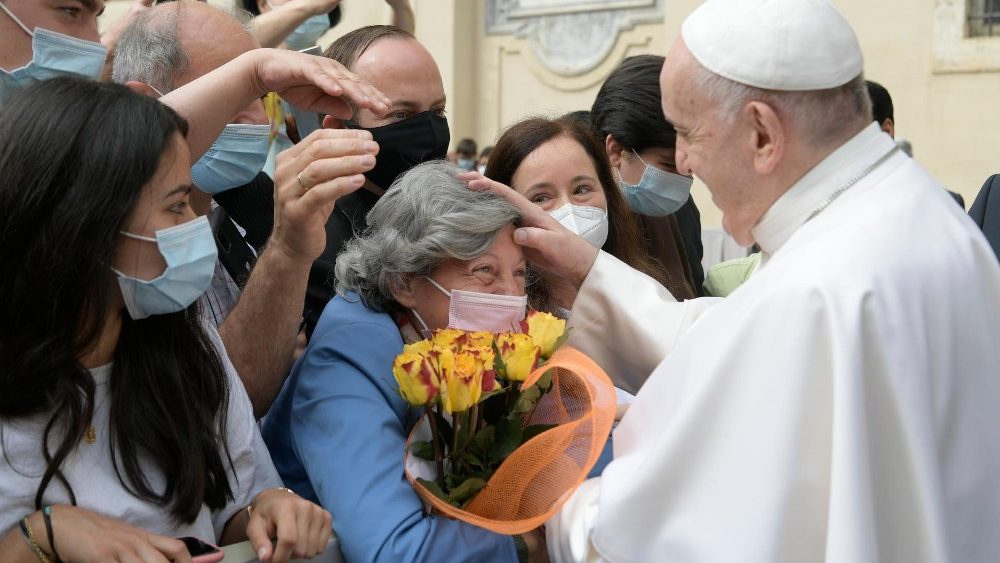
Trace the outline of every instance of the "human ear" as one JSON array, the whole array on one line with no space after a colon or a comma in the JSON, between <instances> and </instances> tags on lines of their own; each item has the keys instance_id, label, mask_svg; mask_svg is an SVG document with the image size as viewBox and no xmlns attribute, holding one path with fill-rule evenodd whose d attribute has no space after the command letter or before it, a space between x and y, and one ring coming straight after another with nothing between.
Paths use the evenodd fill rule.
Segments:
<instances>
[{"instance_id":1,"label":"human ear","mask_svg":"<svg viewBox=\"0 0 1000 563\"><path fill-rule=\"evenodd\" d=\"M892 118L886 118L881 125L881 129L891 137L894 139L894 122Z\"/></svg>"},{"instance_id":2,"label":"human ear","mask_svg":"<svg viewBox=\"0 0 1000 563\"><path fill-rule=\"evenodd\" d=\"M608 134L605 139L605 147L607 155L613 168L620 168L623 156L624 148L615 140L611 134Z\"/></svg>"},{"instance_id":3,"label":"human ear","mask_svg":"<svg viewBox=\"0 0 1000 563\"><path fill-rule=\"evenodd\" d=\"M140 81L127 81L125 84L127 88L133 92L156 99L160 98L160 95L149 85Z\"/></svg>"},{"instance_id":4,"label":"human ear","mask_svg":"<svg viewBox=\"0 0 1000 563\"><path fill-rule=\"evenodd\" d=\"M412 286L412 278L408 277L393 286L390 291L394 300L402 306L411 309L415 307L417 303L417 299Z\"/></svg>"},{"instance_id":5,"label":"human ear","mask_svg":"<svg viewBox=\"0 0 1000 563\"><path fill-rule=\"evenodd\" d=\"M784 125L774 109L768 104L757 101L752 101L746 105L743 111L750 128L750 142L753 155L753 163L756 173L763 175L767 175L775 169L782 158L787 140Z\"/></svg>"}]
</instances>

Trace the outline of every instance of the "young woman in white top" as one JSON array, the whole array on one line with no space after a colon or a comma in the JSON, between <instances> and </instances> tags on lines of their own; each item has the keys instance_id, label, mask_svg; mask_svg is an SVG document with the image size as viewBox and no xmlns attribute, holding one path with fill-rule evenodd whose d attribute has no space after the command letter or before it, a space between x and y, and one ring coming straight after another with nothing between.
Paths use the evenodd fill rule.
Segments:
<instances>
[{"instance_id":1,"label":"young woman in white top","mask_svg":"<svg viewBox=\"0 0 1000 563\"><path fill-rule=\"evenodd\" d=\"M210 282L216 258L215 242L205 217L195 217L187 202L191 184L185 122L170 108L119 86L62 77L23 89L0 109L0 358L0 561L191 561L184 543L175 538L189 536L220 545L250 539L261 559L276 561L318 554L327 544L332 526L327 512L283 489L260 437L247 396L214 331L201 325L194 303Z\"/></svg>"}]
</instances>

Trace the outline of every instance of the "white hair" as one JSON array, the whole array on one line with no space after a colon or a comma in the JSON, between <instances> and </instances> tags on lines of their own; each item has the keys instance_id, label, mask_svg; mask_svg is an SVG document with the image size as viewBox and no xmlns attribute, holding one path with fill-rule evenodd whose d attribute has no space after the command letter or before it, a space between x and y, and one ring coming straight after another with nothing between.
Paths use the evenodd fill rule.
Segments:
<instances>
[{"instance_id":1,"label":"white hair","mask_svg":"<svg viewBox=\"0 0 1000 563\"><path fill-rule=\"evenodd\" d=\"M717 106L718 116L726 123L732 123L748 102L757 101L767 104L783 119L787 119L811 146L819 147L841 139L850 132L856 131L858 125L868 124L873 120L871 104L863 74L859 75L845 84L831 89L804 91L788 91L766 90L742 84L716 74L696 62L693 83L695 90L713 100Z\"/></svg>"},{"instance_id":2,"label":"white hair","mask_svg":"<svg viewBox=\"0 0 1000 563\"><path fill-rule=\"evenodd\" d=\"M121 34L114 54L111 78L113 82L124 84L129 81L138 81L151 85L163 95L172 90L176 81L190 66L190 55L180 42L178 30L180 11L184 7L184 2L177 2L175 11L171 14L163 14L155 10L148 10L139 15ZM245 31L252 34L254 17L244 9L211 7L234 18Z\"/></svg>"},{"instance_id":3,"label":"white hair","mask_svg":"<svg viewBox=\"0 0 1000 563\"><path fill-rule=\"evenodd\" d=\"M350 292L357 293L366 305L380 311L398 310L392 291L406 285L410 277L430 274L433 269L448 259L471 260L480 256L490 248L504 228L517 223L521 215L515 207L491 192L474 192L456 176L463 171L445 161L431 161L417 166L402 175L380 199L367 216L368 231L349 242L337 257L335 271L337 293L342 296Z\"/></svg>"}]
</instances>

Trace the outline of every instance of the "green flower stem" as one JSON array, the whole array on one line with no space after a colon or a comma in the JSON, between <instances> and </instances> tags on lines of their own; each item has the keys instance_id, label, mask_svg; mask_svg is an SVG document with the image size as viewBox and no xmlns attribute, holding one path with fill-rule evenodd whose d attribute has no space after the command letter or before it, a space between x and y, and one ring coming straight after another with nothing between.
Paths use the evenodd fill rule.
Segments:
<instances>
[{"instance_id":1,"label":"green flower stem","mask_svg":"<svg viewBox=\"0 0 1000 563\"><path fill-rule=\"evenodd\" d=\"M444 488L444 470L437 422L436 417L431 407L427 405L426 410L426 415L429 421L432 431L432 442L434 451L437 474L436 482L440 487Z\"/></svg>"},{"instance_id":2,"label":"green flower stem","mask_svg":"<svg viewBox=\"0 0 1000 563\"><path fill-rule=\"evenodd\" d=\"M452 413L453 423L453 437L451 451L450 453L452 462L451 465L451 471L455 474L459 473L459 457L458 452L462 413Z\"/></svg>"},{"instance_id":3,"label":"green flower stem","mask_svg":"<svg viewBox=\"0 0 1000 563\"><path fill-rule=\"evenodd\" d=\"M472 406L470 413L470 418L469 441L466 443L471 443L474 438L477 431L479 412L478 403Z\"/></svg>"}]
</instances>

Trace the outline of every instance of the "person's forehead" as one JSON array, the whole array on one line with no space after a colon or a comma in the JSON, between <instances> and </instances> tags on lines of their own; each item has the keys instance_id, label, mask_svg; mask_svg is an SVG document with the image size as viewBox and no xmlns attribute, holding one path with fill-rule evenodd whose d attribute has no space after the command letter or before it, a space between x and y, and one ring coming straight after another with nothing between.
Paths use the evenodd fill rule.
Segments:
<instances>
[{"instance_id":1,"label":"person's forehead","mask_svg":"<svg viewBox=\"0 0 1000 563\"><path fill-rule=\"evenodd\" d=\"M588 153L578 142L568 136L562 135L544 143L527 155L516 171L514 181L526 187L541 182L560 184L568 182L582 175L591 176L596 175L596 168Z\"/></svg>"},{"instance_id":2,"label":"person's forehead","mask_svg":"<svg viewBox=\"0 0 1000 563\"><path fill-rule=\"evenodd\" d=\"M392 100L423 101L430 103L444 97L443 83L438 66L428 51L416 41L408 38L389 37L378 40L359 57L352 69L354 73L368 81Z\"/></svg>"},{"instance_id":3,"label":"person's forehead","mask_svg":"<svg viewBox=\"0 0 1000 563\"><path fill-rule=\"evenodd\" d=\"M698 94L691 86L694 72L694 60L684 46L682 40L678 39L670 50L660 74L661 98L661 107L667 120L679 128L685 128L690 126L689 120L691 119L690 111Z\"/></svg>"}]
</instances>

